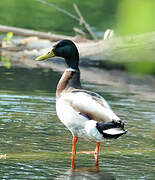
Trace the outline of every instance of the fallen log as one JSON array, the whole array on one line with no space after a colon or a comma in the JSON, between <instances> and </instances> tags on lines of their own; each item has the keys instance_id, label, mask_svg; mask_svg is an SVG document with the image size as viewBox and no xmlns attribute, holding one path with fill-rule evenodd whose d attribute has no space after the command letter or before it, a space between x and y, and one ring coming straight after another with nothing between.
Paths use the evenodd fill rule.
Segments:
<instances>
[{"instance_id":1,"label":"fallen log","mask_svg":"<svg viewBox=\"0 0 155 180\"><path fill-rule=\"evenodd\" d=\"M44 32L41 32L33 30L26 29L22 28L12 27L10 26L0 25L0 32L5 32L3 33L11 32L16 35L24 36L31 37L29 36L34 36L38 37L42 39L47 39L51 41L58 41L64 39L69 39L74 41L77 38L75 37L62 35L58 35Z\"/></svg>"},{"instance_id":2,"label":"fallen log","mask_svg":"<svg viewBox=\"0 0 155 180\"><path fill-rule=\"evenodd\" d=\"M77 43L76 44L80 53L80 57L83 62L99 65L107 63L111 65L111 63L121 65L125 66L125 63L129 63L132 62L132 66L138 62L140 64L145 61L144 65L147 65L147 61L148 62L155 64L155 32L150 32L152 33L148 33L139 35L120 37L116 37L116 36L109 39L96 41L89 41ZM48 52L49 50L53 45L53 43L49 41L49 37L48 40L44 40L36 38L30 38L24 39L19 42L20 43L15 42L14 38L11 45L0 48L1 51L3 56L10 54L11 54L11 58L10 59L22 58L23 57L28 59L32 59L40 54ZM76 40L72 37L61 36L64 40L64 37L72 40L74 41ZM7 50L11 52L9 53L3 51L8 51ZM14 48L16 50L13 52ZM152 66L155 67L155 65ZM1 30L1 25L0 28ZM54 39L57 40L59 39ZM18 51L19 53L16 52ZM88 61L85 60L87 59Z\"/></svg>"},{"instance_id":3,"label":"fallen log","mask_svg":"<svg viewBox=\"0 0 155 180\"><path fill-rule=\"evenodd\" d=\"M148 33L139 35L120 37L114 37L110 39L105 40L101 40L97 42L85 43L82 46L80 42L78 46L81 56L82 57L88 58L91 60L103 61L107 61L116 63L133 62L142 61L155 62L155 32L150 32L152 33Z\"/></svg>"}]
</instances>

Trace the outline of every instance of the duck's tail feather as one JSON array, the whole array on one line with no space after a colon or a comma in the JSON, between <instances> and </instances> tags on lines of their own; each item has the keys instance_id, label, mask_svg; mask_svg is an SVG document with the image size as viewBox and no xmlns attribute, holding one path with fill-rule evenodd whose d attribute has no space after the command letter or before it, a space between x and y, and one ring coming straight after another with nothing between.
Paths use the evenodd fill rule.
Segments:
<instances>
[{"instance_id":1,"label":"duck's tail feather","mask_svg":"<svg viewBox=\"0 0 155 180\"><path fill-rule=\"evenodd\" d=\"M101 122L97 122L96 125L96 127L101 134L102 134L104 138L115 138L115 139L122 135L127 133L127 132L124 128L124 123L121 121L116 121L112 120L114 121L106 123Z\"/></svg>"}]
</instances>

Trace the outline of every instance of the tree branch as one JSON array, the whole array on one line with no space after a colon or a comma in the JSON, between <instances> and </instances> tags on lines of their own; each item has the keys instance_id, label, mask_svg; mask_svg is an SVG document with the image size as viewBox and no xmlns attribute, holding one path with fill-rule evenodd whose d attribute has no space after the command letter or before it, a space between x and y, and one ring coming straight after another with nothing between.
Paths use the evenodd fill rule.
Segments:
<instances>
[{"instance_id":1,"label":"tree branch","mask_svg":"<svg viewBox=\"0 0 155 180\"><path fill-rule=\"evenodd\" d=\"M73 4L73 6L75 10L79 17L78 19L78 17L63 9L58 7L54 4L50 2L50 3L43 0L35 0L43 4L50 6L54 8L62 13L67 15L74 19L80 23L80 25L84 24L84 26L86 29L90 34L94 40L97 40L97 37L96 36L91 29L91 28L82 15L79 9L76 4Z\"/></svg>"},{"instance_id":2,"label":"tree branch","mask_svg":"<svg viewBox=\"0 0 155 180\"><path fill-rule=\"evenodd\" d=\"M81 26L83 23L85 27L90 34L93 38L95 40L97 40L97 37L96 36L91 29L91 28L82 15L77 5L74 3L73 6L76 12L80 18L80 22Z\"/></svg>"},{"instance_id":3,"label":"tree branch","mask_svg":"<svg viewBox=\"0 0 155 180\"><path fill-rule=\"evenodd\" d=\"M50 2L50 3L43 0L35 0L41 3L49 6L54 8L59 11L62 12L62 13L67 15L79 22L81 20L79 18L67 11L61 8L60 8L54 4Z\"/></svg>"}]
</instances>

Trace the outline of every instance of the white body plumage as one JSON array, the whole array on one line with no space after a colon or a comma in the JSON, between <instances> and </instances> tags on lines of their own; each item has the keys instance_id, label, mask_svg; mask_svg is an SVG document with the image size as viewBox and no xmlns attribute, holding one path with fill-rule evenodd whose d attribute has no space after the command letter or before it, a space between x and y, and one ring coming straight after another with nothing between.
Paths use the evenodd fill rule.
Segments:
<instances>
[{"instance_id":1,"label":"white body plumage","mask_svg":"<svg viewBox=\"0 0 155 180\"><path fill-rule=\"evenodd\" d=\"M92 92L86 91L79 91L75 92L70 92L66 93L66 92L62 93L59 99L57 100L56 105L57 114L59 118L70 131L72 132L73 136L82 136L93 139L97 141L102 141L104 140L103 136L98 130L96 127L97 120L96 122L95 118L101 121L102 122L110 122L113 120L117 121L120 120L118 116L115 115L106 101L102 97L95 93L92 94L96 96L91 95ZM94 119L89 120L86 116L83 116L83 112L85 115L85 111L88 114L94 114ZM120 133L120 129L118 128L114 128L110 130L110 133L114 134L114 132L117 133L115 134ZM100 101L99 103L94 97L97 97ZM108 133L108 130L106 130L106 133Z\"/></svg>"}]
</instances>

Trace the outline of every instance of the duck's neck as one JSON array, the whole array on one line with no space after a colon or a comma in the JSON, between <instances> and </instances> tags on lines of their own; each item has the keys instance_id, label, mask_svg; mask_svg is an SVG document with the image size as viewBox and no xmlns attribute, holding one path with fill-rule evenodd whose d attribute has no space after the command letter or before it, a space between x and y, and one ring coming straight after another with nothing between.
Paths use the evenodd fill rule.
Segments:
<instances>
[{"instance_id":1,"label":"duck's neck","mask_svg":"<svg viewBox=\"0 0 155 180\"><path fill-rule=\"evenodd\" d=\"M68 89L69 88L77 88L75 89L81 88L80 77L80 73L79 69L77 70L76 68L76 70L71 68L67 68L69 69L66 69L61 78L57 86L56 93L56 98L58 98L62 95L61 94L63 91Z\"/></svg>"}]
</instances>

